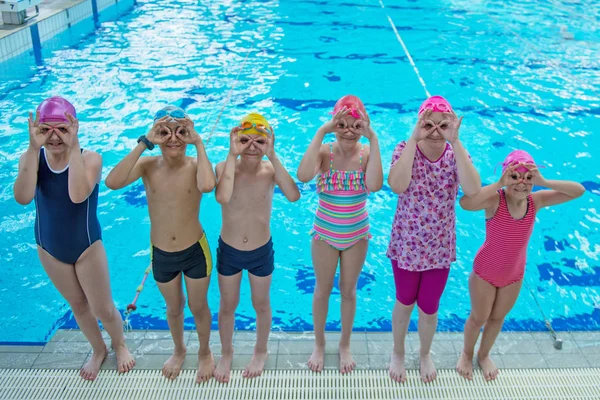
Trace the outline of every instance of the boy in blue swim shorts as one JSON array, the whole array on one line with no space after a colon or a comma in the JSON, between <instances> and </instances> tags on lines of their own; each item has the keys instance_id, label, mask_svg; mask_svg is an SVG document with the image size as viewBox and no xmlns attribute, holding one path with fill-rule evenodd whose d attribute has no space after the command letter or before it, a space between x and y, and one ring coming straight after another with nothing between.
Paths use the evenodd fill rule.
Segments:
<instances>
[{"instance_id":1,"label":"boy in blue swim shorts","mask_svg":"<svg viewBox=\"0 0 600 400\"><path fill-rule=\"evenodd\" d=\"M221 382L228 382L233 358L233 346L234 314L239 302L240 286L243 270L248 270L252 296L252 303L257 315L256 322L257 339L252 359L243 373L244 377L251 378L261 375L268 356L267 345L272 319L269 295L272 275L274 268L274 253L270 230L270 222L274 189L276 184L290 202L299 200L300 194L295 182L275 154L274 145L275 138L272 128L263 116L253 113L243 118L240 125L230 131L230 150L226 160L216 166L217 183L216 192L216 199L222 206L222 226L217 253L217 265L221 298L218 323L222 347L222 355L214 374L215 378ZM262 160L265 155L269 160Z\"/></svg>"},{"instance_id":2,"label":"boy in blue swim shorts","mask_svg":"<svg viewBox=\"0 0 600 400\"><path fill-rule=\"evenodd\" d=\"M168 106L156 112L153 126L147 135L140 136L136 147L111 171L106 180L106 185L113 190L120 189L142 178L145 189L151 225L151 257L153 274L167 307L167 320L175 346L173 355L165 362L162 372L169 379L175 379L179 374L186 356L186 347L184 341L184 314L185 298L181 280L185 280L189 307L195 321L199 340L197 383L207 381L213 375L214 363L209 346L209 340L212 318L207 301L207 294L212 268L212 260L205 233L199 219L200 204L203 193L211 192L215 185L215 177L201 138L187 114L180 108ZM152 151L156 144L160 147L161 155L140 158L144 151ZM197 157L186 157L186 149L189 144L196 147Z\"/></svg>"}]
</instances>

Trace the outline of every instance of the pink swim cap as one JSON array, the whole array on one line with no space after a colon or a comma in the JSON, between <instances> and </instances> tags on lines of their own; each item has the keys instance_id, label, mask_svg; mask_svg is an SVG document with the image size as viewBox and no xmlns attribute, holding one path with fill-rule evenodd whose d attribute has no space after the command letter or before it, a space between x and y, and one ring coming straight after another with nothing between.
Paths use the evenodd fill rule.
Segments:
<instances>
[{"instance_id":1,"label":"pink swim cap","mask_svg":"<svg viewBox=\"0 0 600 400\"><path fill-rule=\"evenodd\" d=\"M517 164L521 162L528 164L535 164L534 160L530 154L523 150L514 150L507 156L502 164L502 172L504 172L509 166ZM516 167L515 171L525 173L529 171L525 166L521 166L517 168Z\"/></svg>"},{"instance_id":2,"label":"pink swim cap","mask_svg":"<svg viewBox=\"0 0 600 400\"><path fill-rule=\"evenodd\" d=\"M38 106L37 110L40 114L40 123L53 122L69 122L64 113L68 113L75 117L76 117L76 111L74 107L70 102L63 98L58 96L54 96L45 100Z\"/></svg>"},{"instance_id":3,"label":"pink swim cap","mask_svg":"<svg viewBox=\"0 0 600 400\"><path fill-rule=\"evenodd\" d=\"M435 112L448 113L452 112L452 108L449 102L441 96L436 96L430 97L422 103L419 109L418 115L422 114L425 110L429 109Z\"/></svg>"},{"instance_id":4,"label":"pink swim cap","mask_svg":"<svg viewBox=\"0 0 600 400\"><path fill-rule=\"evenodd\" d=\"M334 110L329 114L335 114L341 109L345 107L351 110L348 115L350 115L357 119L361 118L360 117L359 110L366 114L366 110L363 103L357 96L351 95L346 95L339 99L334 106Z\"/></svg>"}]
</instances>

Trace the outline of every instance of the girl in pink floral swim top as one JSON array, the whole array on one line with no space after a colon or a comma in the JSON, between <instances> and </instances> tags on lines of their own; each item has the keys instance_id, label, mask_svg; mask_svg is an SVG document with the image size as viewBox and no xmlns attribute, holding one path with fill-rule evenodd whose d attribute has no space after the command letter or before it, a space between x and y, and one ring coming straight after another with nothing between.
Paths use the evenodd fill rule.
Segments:
<instances>
[{"instance_id":1,"label":"girl in pink floral swim top","mask_svg":"<svg viewBox=\"0 0 600 400\"><path fill-rule=\"evenodd\" d=\"M396 301L392 317L394 340L394 348L390 365L390 375L395 381L403 382L406 378L404 363L404 342L413 308L416 302L419 310L420 360L421 379L426 383L436 379L436 370L430 356L430 349L437 326L437 315L440 299L447 281L450 265L456 258L455 207L459 181L466 196L475 196L481 189L480 178L458 136L462 118L458 118L447 101L442 96L432 96L420 106L417 124L410 138L398 144L393 155L388 182L393 192L398 194L397 210L394 218L387 256L391 259L396 289Z\"/></svg>"}]
</instances>

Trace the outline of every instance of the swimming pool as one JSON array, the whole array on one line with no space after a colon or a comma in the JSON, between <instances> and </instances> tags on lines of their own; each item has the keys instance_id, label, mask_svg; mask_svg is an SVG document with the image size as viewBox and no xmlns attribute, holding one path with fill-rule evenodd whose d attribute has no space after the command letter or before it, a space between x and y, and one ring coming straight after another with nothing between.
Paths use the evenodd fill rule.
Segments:
<instances>
[{"instance_id":1,"label":"swimming pool","mask_svg":"<svg viewBox=\"0 0 600 400\"><path fill-rule=\"evenodd\" d=\"M0 309L0 342L44 342L59 325L75 326L68 308L38 264L33 231L35 206L22 207L11 198L19 154L27 147L26 116L45 97L61 93L78 107L83 146L103 153L103 177L134 145L137 138L148 129L153 113L166 102L185 107L206 139L225 103L219 124L206 147L213 165L227 157L229 130L247 112L258 109L276 126L278 154L288 169L294 172L314 133L338 98L349 92L361 96L379 135L386 178L394 145L412 132L416 110L426 93L398 38L402 38L429 93L445 95L464 118L460 134L485 184L498 179L493 167L513 148L523 148L547 168L542 171L547 177L568 178L583 183L587 191L580 200L540 213L529 248L526 284L504 328L514 330L544 330L543 312L561 330L600 329L600 210L600 175L597 170L600 120L600 56L600 5L593 3L510 1L491 5L483 2L386 1L385 9L378 0L181 2L141 0L131 12L72 43L73 32L59 35L44 53L44 65L36 65L27 54L0 65L4 77L0 81L0 206L3 211L0 223ZM312 330L311 301L314 284L308 236L317 200L312 183L300 185L302 200L290 205L279 192L274 197L272 228L277 257L272 289L274 330ZM101 183L99 215L109 259L114 298L120 311L130 302L149 262L149 220L141 182L115 193ZM394 296L392 269L385 255L396 199L387 186L368 198L373 240L359 284L356 329L389 330ZM483 214L458 210L458 252L440 308L440 330L461 330L469 311L467 280L473 256L484 239ZM134 328L166 328L164 301L150 278L131 321ZM220 209L211 193L203 198L200 216L214 253L220 228ZM254 317L246 278L235 322L238 329L254 329ZM327 329L340 330L339 292L334 288ZM219 302L218 284L214 276L208 295L215 329ZM559 27L565 23L575 35L575 40L562 40ZM186 327L192 328L192 317L186 310ZM236 85L227 103L229 89Z\"/></svg>"}]
</instances>

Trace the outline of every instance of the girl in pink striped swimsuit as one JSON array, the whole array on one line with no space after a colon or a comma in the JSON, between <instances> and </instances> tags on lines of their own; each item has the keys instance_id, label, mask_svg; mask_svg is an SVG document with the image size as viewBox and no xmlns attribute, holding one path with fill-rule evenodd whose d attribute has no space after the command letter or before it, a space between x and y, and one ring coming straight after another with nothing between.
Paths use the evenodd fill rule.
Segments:
<instances>
[{"instance_id":1,"label":"girl in pink striped swimsuit","mask_svg":"<svg viewBox=\"0 0 600 400\"><path fill-rule=\"evenodd\" d=\"M314 222L312 246L312 257L316 280L313 299L313 316L315 335L315 348L307 364L313 371L320 372L324 366L325 337L324 333L328 310L329 299L333 286L338 263L340 267L339 289L341 294L341 313L342 331L339 345L341 373L347 373L353 370L355 363L350 352L350 338L356 310L356 285L367 254L369 234L369 225L366 204L368 193L377 191L382 187L383 175L377 135L370 126L370 122L362 103L356 96L344 96L334 106L334 117L319 129L302 159L298 171L298 179L303 182L308 182L317 176L317 191L319 195L319 203ZM327 133L335 133L336 141L330 144L322 144ZM361 136L369 140L370 146L359 143Z\"/></svg>"},{"instance_id":2,"label":"girl in pink striped swimsuit","mask_svg":"<svg viewBox=\"0 0 600 400\"><path fill-rule=\"evenodd\" d=\"M515 150L509 154L503 163L503 172L499 181L486 187L475 197L463 197L460 201L461 206L466 210L474 211L485 210L486 226L486 240L476 255L472 274L469 279L469 289L471 297L471 313L464 326L464 348L457 365L457 371L465 378L472 379L474 349L481 328L484 327L482 340L476 357L486 380L494 380L498 374L498 370L489 356L490 351L502 327L504 319L515 303L519 294L525 269L527 246L532 232L537 210L541 208L566 202L581 196L585 189L578 182L547 180L543 178L530 155L522 150ZM551 189L532 192L533 185L538 185Z\"/></svg>"}]
</instances>

